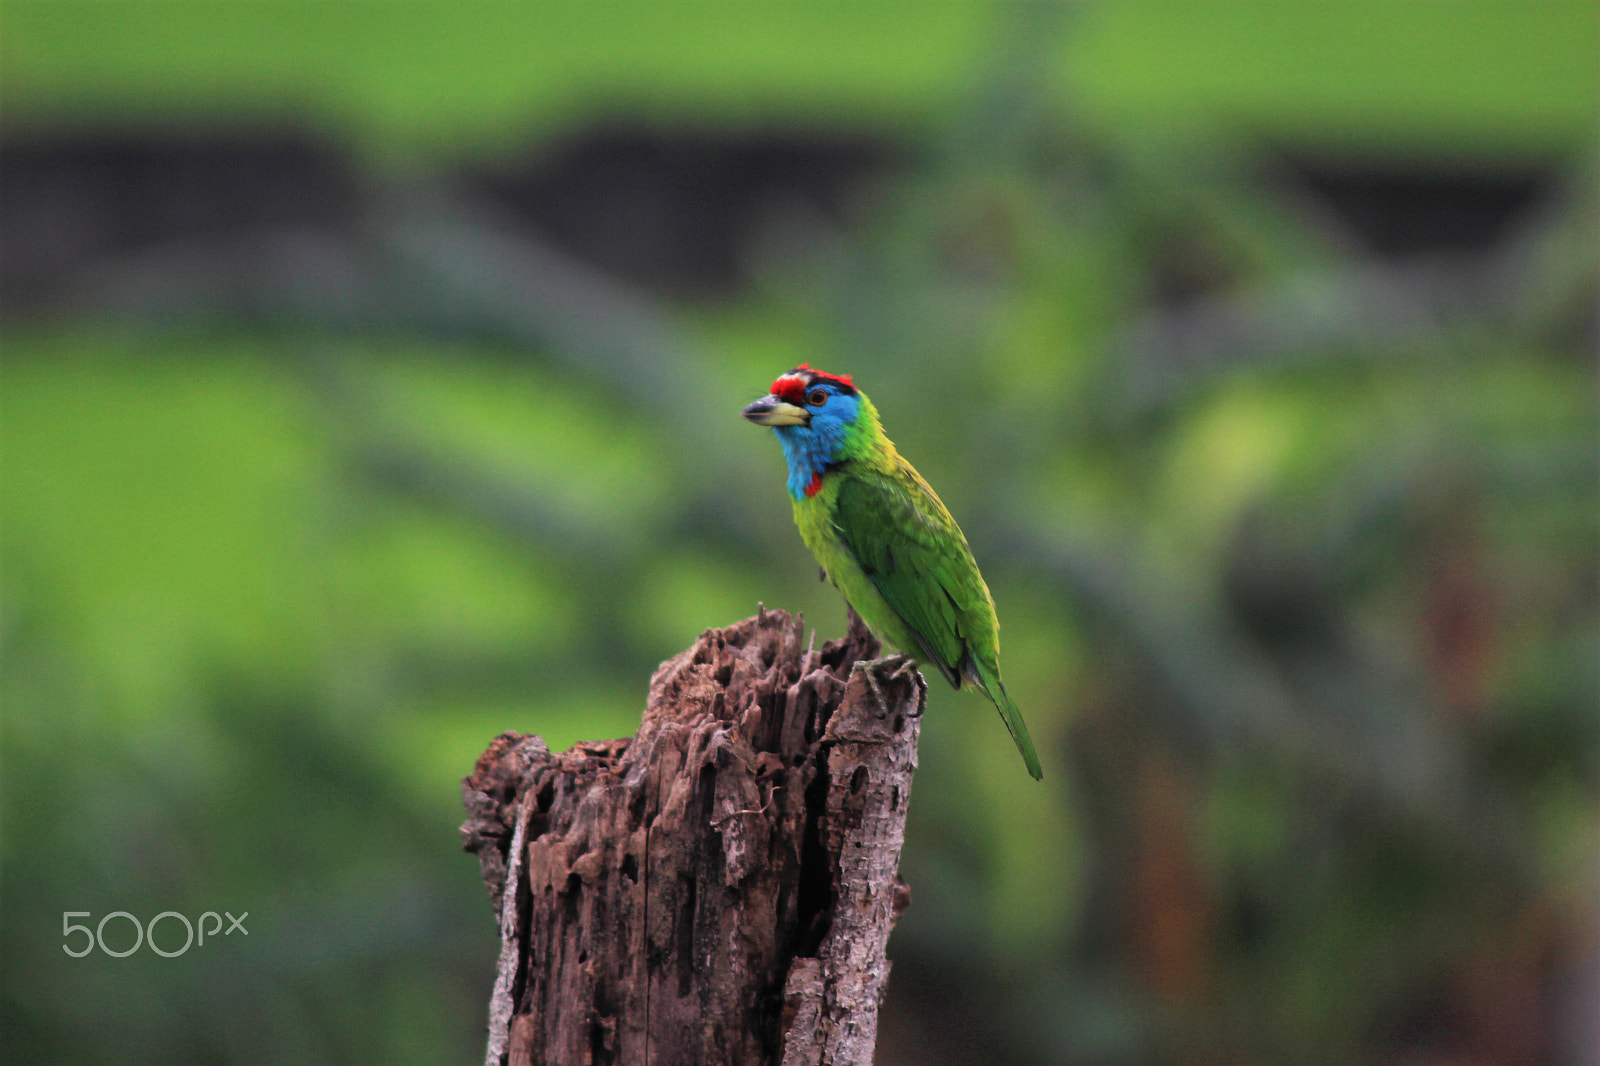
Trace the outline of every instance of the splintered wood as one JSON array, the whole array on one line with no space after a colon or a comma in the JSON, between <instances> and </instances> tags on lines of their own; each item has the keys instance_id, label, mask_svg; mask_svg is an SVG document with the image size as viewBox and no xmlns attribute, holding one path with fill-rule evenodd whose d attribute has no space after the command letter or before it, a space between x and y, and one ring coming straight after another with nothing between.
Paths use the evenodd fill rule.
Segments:
<instances>
[{"instance_id":1,"label":"splintered wood","mask_svg":"<svg viewBox=\"0 0 1600 1066\"><path fill-rule=\"evenodd\" d=\"M847 637L807 651L801 622L780 611L712 631L656 671L636 737L577 745L553 754L538 737L508 732L495 739L464 783L466 849L475 852L501 922L502 948L490 1009L489 1066L721 1066L870 1066L878 1011L889 969L885 948L890 930L910 897L897 872L926 686L904 660L869 661L879 646L854 617Z\"/></svg>"}]
</instances>

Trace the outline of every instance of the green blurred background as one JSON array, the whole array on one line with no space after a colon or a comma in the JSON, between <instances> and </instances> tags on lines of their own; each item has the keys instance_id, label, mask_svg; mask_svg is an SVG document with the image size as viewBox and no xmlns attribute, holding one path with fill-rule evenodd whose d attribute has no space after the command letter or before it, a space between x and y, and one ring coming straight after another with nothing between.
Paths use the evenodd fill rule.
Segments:
<instances>
[{"instance_id":1,"label":"green blurred background","mask_svg":"<svg viewBox=\"0 0 1600 1066\"><path fill-rule=\"evenodd\" d=\"M1599 1059L1596 370L1598 5L1550 0L993 4L45 3L5 0L0 5L3 596L3 1048L15 1063L465 1063L479 1060L497 937L475 861L458 850L459 780L499 730L538 732L554 747L634 730L652 668L708 629L778 605L836 637L845 617L792 530L778 448L737 416L777 373L801 361L857 376L895 438L961 519L999 602L1008 682L1040 742L1047 778L1035 786L983 699L934 686L903 865L915 903L895 933L881 1063L1587 1064ZM173 958L64 954L61 913L249 911L248 930Z\"/></svg>"}]
</instances>

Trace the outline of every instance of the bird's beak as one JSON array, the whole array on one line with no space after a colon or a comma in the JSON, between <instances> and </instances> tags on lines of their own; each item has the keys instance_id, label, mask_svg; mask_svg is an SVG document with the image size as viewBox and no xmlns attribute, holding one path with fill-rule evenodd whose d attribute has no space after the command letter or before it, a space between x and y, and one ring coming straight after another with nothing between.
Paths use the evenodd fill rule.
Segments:
<instances>
[{"instance_id":1,"label":"bird's beak","mask_svg":"<svg viewBox=\"0 0 1600 1066\"><path fill-rule=\"evenodd\" d=\"M785 402L773 395L768 395L748 405L742 412L744 418L759 425L775 427L809 424L811 414L802 407Z\"/></svg>"}]
</instances>

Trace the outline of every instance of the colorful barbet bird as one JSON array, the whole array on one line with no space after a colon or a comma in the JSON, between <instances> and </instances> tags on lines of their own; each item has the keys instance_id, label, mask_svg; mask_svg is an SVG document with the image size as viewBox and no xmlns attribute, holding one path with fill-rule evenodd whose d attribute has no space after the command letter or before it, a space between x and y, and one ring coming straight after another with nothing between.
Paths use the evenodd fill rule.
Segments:
<instances>
[{"instance_id":1,"label":"colorful barbet bird","mask_svg":"<svg viewBox=\"0 0 1600 1066\"><path fill-rule=\"evenodd\" d=\"M828 374L803 365L776 378L769 394L743 409L745 419L773 429L788 463L788 487L799 532L831 581L879 639L910 658L932 663L957 690L967 680L983 691L996 706L1032 777L1040 779L1041 767L1021 713L1004 688L999 667L998 624L992 597L962 532L938 496L884 434L874 404L846 376Z\"/></svg>"}]
</instances>

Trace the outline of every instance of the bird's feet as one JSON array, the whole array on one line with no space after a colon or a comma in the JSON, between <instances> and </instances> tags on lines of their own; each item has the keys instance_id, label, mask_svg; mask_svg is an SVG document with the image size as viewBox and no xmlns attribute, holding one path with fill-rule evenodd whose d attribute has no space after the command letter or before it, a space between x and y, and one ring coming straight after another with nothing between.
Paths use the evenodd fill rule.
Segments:
<instances>
[{"instance_id":1,"label":"bird's feet","mask_svg":"<svg viewBox=\"0 0 1600 1066\"><path fill-rule=\"evenodd\" d=\"M916 677L915 661L906 655L894 655L867 662L862 667L863 676L884 716L894 708L885 696L881 685L885 683L893 683L907 677Z\"/></svg>"}]
</instances>

